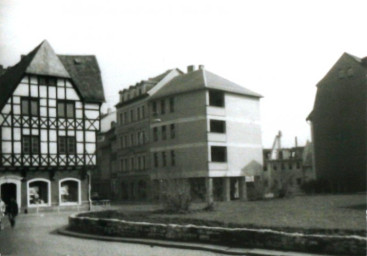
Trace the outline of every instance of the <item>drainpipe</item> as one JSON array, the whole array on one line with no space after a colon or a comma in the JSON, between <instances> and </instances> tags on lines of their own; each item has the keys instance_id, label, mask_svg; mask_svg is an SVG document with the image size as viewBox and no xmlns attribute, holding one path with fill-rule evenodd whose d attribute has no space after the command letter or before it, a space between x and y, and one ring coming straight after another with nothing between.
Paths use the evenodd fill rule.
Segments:
<instances>
[{"instance_id":1,"label":"drainpipe","mask_svg":"<svg viewBox=\"0 0 367 256\"><path fill-rule=\"evenodd\" d=\"M87 172L88 178L88 195L89 207L89 211L93 210L92 209L92 205L91 194L91 176L90 172Z\"/></svg>"}]
</instances>

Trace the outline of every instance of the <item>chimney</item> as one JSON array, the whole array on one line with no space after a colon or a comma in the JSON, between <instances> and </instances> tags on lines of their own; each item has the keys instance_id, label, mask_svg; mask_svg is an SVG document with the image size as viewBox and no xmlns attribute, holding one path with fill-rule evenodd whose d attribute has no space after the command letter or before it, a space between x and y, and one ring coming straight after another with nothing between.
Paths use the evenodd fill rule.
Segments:
<instances>
[{"instance_id":1,"label":"chimney","mask_svg":"<svg viewBox=\"0 0 367 256\"><path fill-rule=\"evenodd\" d=\"M187 66L187 73L189 73L195 71L195 65L191 65Z\"/></svg>"},{"instance_id":2,"label":"chimney","mask_svg":"<svg viewBox=\"0 0 367 256\"><path fill-rule=\"evenodd\" d=\"M107 109L107 114L110 114L112 111L112 109L110 108Z\"/></svg>"},{"instance_id":3,"label":"chimney","mask_svg":"<svg viewBox=\"0 0 367 256\"><path fill-rule=\"evenodd\" d=\"M204 65L199 65L199 70L204 70L205 66L204 68Z\"/></svg>"},{"instance_id":4,"label":"chimney","mask_svg":"<svg viewBox=\"0 0 367 256\"><path fill-rule=\"evenodd\" d=\"M297 136L295 138L295 147L298 147L298 143Z\"/></svg>"}]
</instances>

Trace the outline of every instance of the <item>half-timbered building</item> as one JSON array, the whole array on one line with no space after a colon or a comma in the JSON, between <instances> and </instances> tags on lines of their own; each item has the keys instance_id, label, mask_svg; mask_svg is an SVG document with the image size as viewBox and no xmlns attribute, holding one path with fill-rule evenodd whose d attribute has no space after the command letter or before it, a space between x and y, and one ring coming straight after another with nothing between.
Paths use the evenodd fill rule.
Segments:
<instances>
[{"instance_id":1,"label":"half-timbered building","mask_svg":"<svg viewBox=\"0 0 367 256\"><path fill-rule=\"evenodd\" d=\"M16 200L21 209L31 211L35 209L77 206L87 206L90 200L90 176L96 165L96 134L100 128L100 109L104 96L100 72L96 58L92 55L84 56L56 55L47 41L43 42L28 54L21 57L19 63L7 69L0 77L0 136L1 140L0 165L0 197L7 203L12 197Z\"/></svg>"}]
</instances>

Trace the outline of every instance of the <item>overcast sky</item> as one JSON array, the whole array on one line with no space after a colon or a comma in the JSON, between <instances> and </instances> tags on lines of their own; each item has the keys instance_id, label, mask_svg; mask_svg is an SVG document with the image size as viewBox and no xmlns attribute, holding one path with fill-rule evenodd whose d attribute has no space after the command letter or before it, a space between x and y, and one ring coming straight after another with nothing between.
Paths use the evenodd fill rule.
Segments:
<instances>
[{"instance_id":1,"label":"overcast sky","mask_svg":"<svg viewBox=\"0 0 367 256\"><path fill-rule=\"evenodd\" d=\"M367 55L366 9L367 1L243 1L186 0L180 1L166 0L131 1L38 0L27 1L17 0L0 0L0 63L6 66L13 65L18 62L21 54L26 54L38 45L42 40L47 39L58 54L93 54L97 56L102 73L107 102L106 106L114 106L118 100L118 91L130 85L176 67L184 71L187 65L195 65L204 64L206 69L263 95L261 102L261 112L263 143L265 147L270 147L278 130L283 132L282 142L284 146L293 146L296 135L301 146L310 136L310 128L305 120L312 108L316 91L316 84L345 51L360 57Z\"/></svg>"}]
</instances>

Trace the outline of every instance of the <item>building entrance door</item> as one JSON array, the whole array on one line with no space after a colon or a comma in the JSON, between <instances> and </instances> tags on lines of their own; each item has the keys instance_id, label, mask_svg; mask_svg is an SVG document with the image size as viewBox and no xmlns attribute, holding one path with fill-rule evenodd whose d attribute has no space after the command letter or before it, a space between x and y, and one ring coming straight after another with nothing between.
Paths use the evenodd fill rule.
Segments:
<instances>
[{"instance_id":1,"label":"building entrance door","mask_svg":"<svg viewBox=\"0 0 367 256\"><path fill-rule=\"evenodd\" d=\"M17 201L17 195L16 184L12 183L3 183L1 186L1 197L5 204L9 204L10 203L10 199L13 198Z\"/></svg>"}]
</instances>

